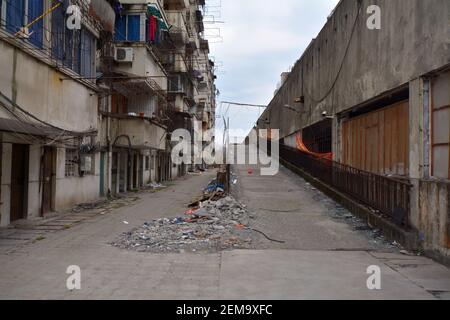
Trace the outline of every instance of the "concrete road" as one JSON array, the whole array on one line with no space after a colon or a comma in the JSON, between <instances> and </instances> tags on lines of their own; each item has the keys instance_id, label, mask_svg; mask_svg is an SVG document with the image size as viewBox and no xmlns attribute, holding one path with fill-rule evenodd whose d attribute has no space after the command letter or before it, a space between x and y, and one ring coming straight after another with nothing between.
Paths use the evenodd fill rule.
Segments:
<instances>
[{"instance_id":1,"label":"concrete road","mask_svg":"<svg viewBox=\"0 0 450 320\"><path fill-rule=\"evenodd\" d=\"M257 214L252 226L272 237L286 242L282 244L270 241L261 236L252 250L237 250L214 254L190 253L164 255L132 252L115 248L109 244L116 236L155 218L178 216L184 212L188 203L198 195L215 173L211 172L179 180L162 192L138 194L139 200L105 210L96 210L62 217L54 223L46 223L46 228L27 230L0 230L0 298L5 299L333 299L424 299L449 298L450 286L450 270L426 258L402 255L388 243L374 239L370 233L355 230L346 212L285 169L273 177L260 177L256 174L249 175L246 166L237 167L238 181L236 188L240 198ZM66 287L66 268L72 264L81 267L81 290L69 291ZM378 265L381 270L381 290L367 290L367 266ZM78 221L63 228L50 227Z\"/></svg>"}]
</instances>

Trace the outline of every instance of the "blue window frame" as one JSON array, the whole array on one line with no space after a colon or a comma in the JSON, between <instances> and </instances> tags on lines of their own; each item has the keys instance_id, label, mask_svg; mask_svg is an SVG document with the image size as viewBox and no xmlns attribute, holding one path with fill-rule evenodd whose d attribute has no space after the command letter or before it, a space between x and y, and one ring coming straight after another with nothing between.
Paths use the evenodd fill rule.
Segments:
<instances>
[{"instance_id":1,"label":"blue window frame","mask_svg":"<svg viewBox=\"0 0 450 320\"><path fill-rule=\"evenodd\" d=\"M117 41L126 41L126 24L127 16L125 15L123 15L116 18L115 34L114 34L116 42Z\"/></svg>"},{"instance_id":2,"label":"blue window frame","mask_svg":"<svg viewBox=\"0 0 450 320\"><path fill-rule=\"evenodd\" d=\"M127 34L128 41L136 41L134 42L140 41L140 16L138 15L128 15L128 19L127 26L128 27Z\"/></svg>"},{"instance_id":3,"label":"blue window frame","mask_svg":"<svg viewBox=\"0 0 450 320\"><path fill-rule=\"evenodd\" d=\"M31 34L30 39L29 39L31 43L40 48L42 48L43 44L43 19L40 19L35 22L29 27L29 31ZM27 23L30 23L43 14L44 0L28 0L28 19Z\"/></svg>"},{"instance_id":4,"label":"blue window frame","mask_svg":"<svg viewBox=\"0 0 450 320\"><path fill-rule=\"evenodd\" d=\"M119 16L116 20L114 40L118 41L124 41L137 42L141 41L141 15L129 15L125 15Z\"/></svg>"},{"instance_id":5,"label":"blue window frame","mask_svg":"<svg viewBox=\"0 0 450 320\"><path fill-rule=\"evenodd\" d=\"M6 0L6 30L12 33L16 33L23 27L43 14L44 4L44 0ZM43 19L39 19L29 27L29 31L31 34L29 41L34 45L41 48L43 44Z\"/></svg>"},{"instance_id":6,"label":"blue window frame","mask_svg":"<svg viewBox=\"0 0 450 320\"><path fill-rule=\"evenodd\" d=\"M81 68L82 60L81 62L82 50L82 45L81 40L82 34L82 30L74 30L72 37L73 56L72 59L72 70L79 74L83 74L81 72Z\"/></svg>"},{"instance_id":7,"label":"blue window frame","mask_svg":"<svg viewBox=\"0 0 450 320\"><path fill-rule=\"evenodd\" d=\"M64 55L64 49L65 45L64 44L65 22L65 11L68 5L68 1L66 0L63 4L53 11L51 18L52 23L51 30L52 53L52 57L62 62Z\"/></svg>"},{"instance_id":8,"label":"blue window frame","mask_svg":"<svg viewBox=\"0 0 450 320\"><path fill-rule=\"evenodd\" d=\"M69 4L68 0L64 0L63 5L56 9L52 14L52 56L66 67L86 78L91 78L95 77L95 60L96 40L94 35L83 26L81 30L70 30L66 27L65 20L67 8Z\"/></svg>"},{"instance_id":9,"label":"blue window frame","mask_svg":"<svg viewBox=\"0 0 450 320\"><path fill-rule=\"evenodd\" d=\"M24 25L25 5L25 0L8 0L6 4L6 30L12 33L16 33Z\"/></svg>"},{"instance_id":10,"label":"blue window frame","mask_svg":"<svg viewBox=\"0 0 450 320\"><path fill-rule=\"evenodd\" d=\"M95 37L87 30L82 28L81 37L81 76L88 78L95 78L95 44L96 46Z\"/></svg>"}]
</instances>

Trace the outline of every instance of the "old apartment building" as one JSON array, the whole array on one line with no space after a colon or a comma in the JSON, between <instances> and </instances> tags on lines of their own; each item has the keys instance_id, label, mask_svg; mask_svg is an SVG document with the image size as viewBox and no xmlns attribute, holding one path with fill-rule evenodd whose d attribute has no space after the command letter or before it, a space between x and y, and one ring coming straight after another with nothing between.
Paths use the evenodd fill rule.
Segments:
<instances>
[{"instance_id":1,"label":"old apartment building","mask_svg":"<svg viewBox=\"0 0 450 320\"><path fill-rule=\"evenodd\" d=\"M444 0L422 1L417 0L375 1L380 9L380 28L369 28L367 22L371 15L367 9L374 1L342 0L338 5L319 34L311 43L291 71L258 122L258 129L280 129L282 138L281 157L289 163L297 164L310 174L343 193L370 206L413 235L416 245L431 255L449 258L450 254L450 95L450 2ZM325 158L331 153L335 162L319 162L306 156L308 154ZM300 149L301 153L292 151Z\"/></svg>"},{"instance_id":2,"label":"old apartment building","mask_svg":"<svg viewBox=\"0 0 450 320\"><path fill-rule=\"evenodd\" d=\"M138 189L152 182L164 182L186 173L185 166L173 167L170 155L171 150L170 133L178 128L176 124L181 115L183 127L190 128L200 106L210 114L214 113L214 70L197 65L187 69L185 79L191 83L191 95L184 89L182 102L187 104L185 109L179 110L171 88L176 60L171 57L181 52L179 60L188 59L189 54L200 56L205 54L200 45L189 51L190 42L205 43L201 27L204 1L114 0L0 0L1 25L0 30L0 91L1 186L0 226L6 226L17 220L39 218L49 213L66 209L78 203L89 202L108 195ZM174 31L180 26L170 16L170 9L177 10L185 19L188 12L190 21L188 41L182 46ZM68 28L74 16L73 4L79 9L80 24L75 28ZM198 88L205 84L213 92L205 98ZM214 127L214 117L206 117L208 127Z\"/></svg>"}]
</instances>

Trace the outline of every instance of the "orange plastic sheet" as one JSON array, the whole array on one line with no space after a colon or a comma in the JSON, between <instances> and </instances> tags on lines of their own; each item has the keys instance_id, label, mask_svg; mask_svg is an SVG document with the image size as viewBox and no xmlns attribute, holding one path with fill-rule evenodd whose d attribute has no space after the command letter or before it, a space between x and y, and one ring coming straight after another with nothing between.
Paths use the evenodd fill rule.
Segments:
<instances>
[{"instance_id":1,"label":"orange plastic sheet","mask_svg":"<svg viewBox=\"0 0 450 320\"><path fill-rule=\"evenodd\" d=\"M333 158L333 153L319 153L311 152L305 145L302 140L302 138L300 134L297 134L296 136L296 140L297 148L301 151L307 153L316 157L325 159L332 160Z\"/></svg>"}]
</instances>

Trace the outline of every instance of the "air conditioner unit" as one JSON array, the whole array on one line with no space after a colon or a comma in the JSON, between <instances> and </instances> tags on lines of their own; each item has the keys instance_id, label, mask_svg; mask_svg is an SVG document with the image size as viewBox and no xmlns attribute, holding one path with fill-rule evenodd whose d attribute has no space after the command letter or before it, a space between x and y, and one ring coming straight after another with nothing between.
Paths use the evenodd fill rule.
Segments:
<instances>
[{"instance_id":1,"label":"air conditioner unit","mask_svg":"<svg viewBox=\"0 0 450 320\"><path fill-rule=\"evenodd\" d=\"M115 61L120 62L133 62L134 58L134 52L133 48L116 48L115 55Z\"/></svg>"}]
</instances>

